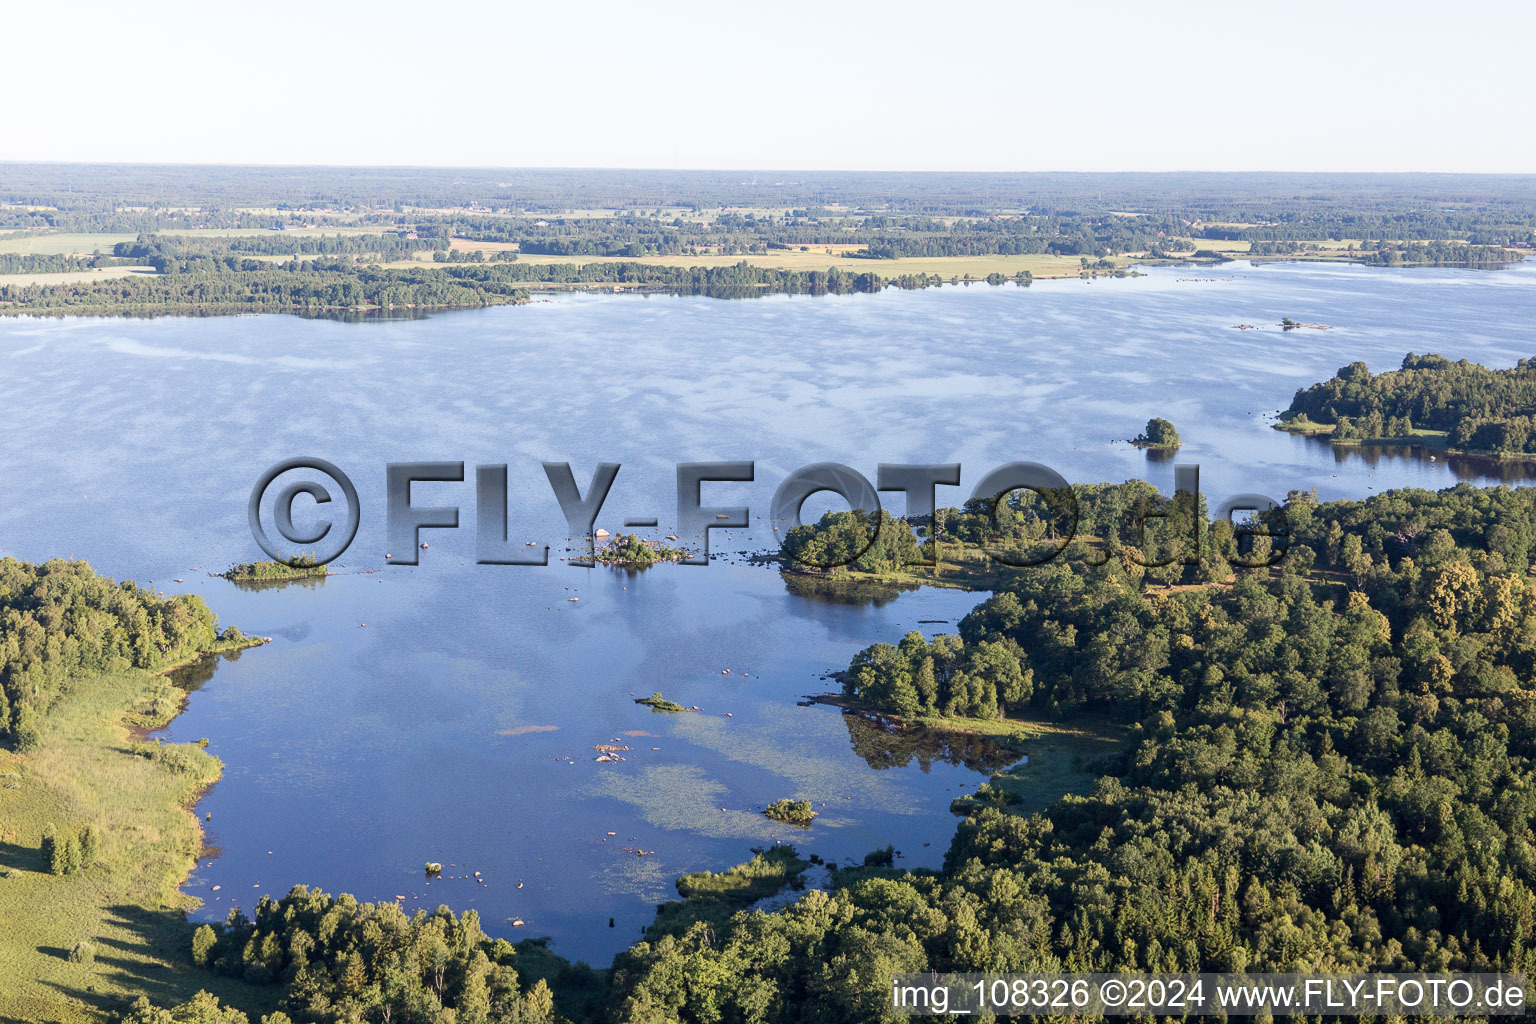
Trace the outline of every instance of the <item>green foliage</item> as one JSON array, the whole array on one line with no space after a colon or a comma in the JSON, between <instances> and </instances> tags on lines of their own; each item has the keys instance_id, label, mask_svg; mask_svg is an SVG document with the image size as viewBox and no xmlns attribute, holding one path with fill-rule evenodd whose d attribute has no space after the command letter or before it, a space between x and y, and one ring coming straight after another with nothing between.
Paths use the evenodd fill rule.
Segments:
<instances>
[{"instance_id":1,"label":"green foliage","mask_svg":"<svg viewBox=\"0 0 1536 1024\"><path fill-rule=\"evenodd\" d=\"M1285 508L1297 563L1198 589L1147 593L1124 573L1080 559L1020 574L1016 584L980 603L952 637L916 638L857 659L869 690L904 672L915 694L927 660L934 659L933 702L977 698L978 687L952 683L955 672L988 679L1002 700L1004 661L1033 687L1013 697L1050 714L1110 708L1132 723L1125 751L1103 760L1094 789L1024 817L1005 792L987 786L958 808L965 815L940 871L899 872L890 846L776 912L748 908L802 869L794 851L774 849L732 872L688 876L642 941L616 958L604 1000L610 1021L858 1022L885 1019L889 974L899 971L1121 971L1276 970L1529 971L1536 963L1536 857L1528 840L1536 821L1536 666L1536 587L1528 571L1536 540L1536 490L1460 486L1443 492L1397 490L1362 501L1326 502L1294 493ZM283 901L263 900L252 922L234 914L205 953L218 970L282 983L285 1011L300 1021L434 1019L440 1007L491 1020L548 1019L549 993L504 979L511 946L486 940L473 919L359 904L298 888Z\"/></svg>"},{"instance_id":2,"label":"green foliage","mask_svg":"<svg viewBox=\"0 0 1536 1024\"><path fill-rule=\"evenodd\" d=\"M1417 429L1444 431L1453 448L1499 454L1536 454L1536 364L1521 358L1513 368L1492 369L1464 360L1453 362L1440 355L1407 353L1400 369L1373 376L1365 364L1358 361L1340 369L1332 379L1298 391L1282 419L1282 426L1291 421L1332 425L1331 438L1341 441L1412 436Z\"/></svg>"},{"instance_id":3,"label":"green foliage","mask_svg":"<svg viewBox=\"0 0 1536 1024\"><path fill-rule=\"evenodd\" d=\"M895 854L894 846L888 845L883 848L869 852L863 857L862 866L868 868L888 868L893 866Z\"/></svg>"},{"instance_id":4,"label":"green foliage","mask_svg":"<svg viewBox=\"0 0 1536 1024\"><path fill-rule=\"evenodd\" d=\"M299 554L288 561L261 561L235 565L221 575L227 579L239 582L260 582L264 581L321 577L329 574L325 566L317 562L312 554Z\"/></svg>"},{"instance_id":5,"label":"green foliage","mask_svg":"<svg viewBox=\"0 0 1536 1024\"><path fill-rule=\"evenodd\" d=\"M40 854L43 862L52 874L61 875L65 873L66 863L57 832L54 826L50 823L45 828L41 837Z\"/></svg>"},{"instance_id":6,"label":"green foliage","mask_svg":"<svg viewBox=\"0 0 1536 1024\"><path fill-rule=\"evenodd\" d=\"M201 967L208 967L212 960L212 956L218 940L217 934L211 925L203 924L196 931L193 936L191 949L193 963Z\"/></svg>"},{"instance_id":7,"label":"green foliage","mask_svg":"<svg viewBox=\"0 0 1536 1024\"><path fill-rule=\"evenodd\" d=\"M528 285L614 284L676 294L746 299L771 294L847 294L877 291L886 286L920 287L941 282L919 276L886 281L871 273L851 273L838 268L807 271L760 267L743 262L732 266L685 267L635 263L447 265L385 268L335 258L279 263L227 257L217 260L169 261L164 273L61 284L0 284L0 314L17 312L83 315L151 314L196 311L202 313L273 312L311 314L355 313L372 309L407 310L478 307L527 301Z\"/></svg>"},{"instance_id":8,"label":"green foliage","mask_svg":"<svg viewBox=\"0 0 1536 1024\"><path fill-rule=\"evenodd\" d=\"M71 875L80 871L82 866L81 848L78 836L68 833L62 834L50 824L44 832L40 851L50 873L59 876Z\"/></svg>"},{"instance_id":9,"label":"green foliage","mask_svg":"<svg viewBox=\"0 0 1536 1024\"><path fill-rule=\"evenodd\" d=\"M44 830L40 850L41 855L51 874L63 876L75 874L94 863L97 854L96 835L94 829L87 823L78 834L60 831L50 824ZM88 843L90 856L85 856Z\"/></svg>"},{"instance_id":10,"label":"green foliage","mask_svg":"<svg viewBox=\"0 0 1536 1024\"><path fill-rule=\"evenodd\" d=\"M76 874L82 869L83 861L78 837L74 835L67 835L59 842L58 847L62 852L62 870L57 870L57 864L53 865L57 874Z\"/></svg>"},{"instance_id":11,"label":"green foliage","mask_svg":"<svg viewBox=\"0 0 1536 1024\"><path fill-rule=\"evenodd\" d=\"M799 887L809 863L799 857L793 846L782 844L754 851L753 859L720 872L706 871L682 875L675 884L682 901L670 901L660 906L654 921L646 930L647 940L654 942L667 935L682 935L699 922L726 923L732 914L766 898L776 895L787 887Z\"/></svg>"},{"instance_id":12,"label":"green foliage","mask_svg":"<svg viewBox=\"0 0 1536 1024\"><path fill-rule=\"evenodd\" d=\"M57 273L66 273L126 265L132 265L134 261L102 256L82 257L54 254L0 253L0 274Z\"/></svg>"},{"instance_id":13,"label":"green foliage","mask_svg":"<svg viewBox=\"0 0 1536 1024\"><path fill-rule=\"evenodd\" d=\"M39 746L41 739L37 710L30 703L18 695L12 709L10 732L17 752L25 753L33 751Z\"/></svg>"},{"instance_id":14,"label":"green foliage","mask_svg":"<svg viewBox=\"0 0 1536 1024\"><path fill-rule=\"evenodd\" d=\"M78 836L78 843L80 858L80 865L82 869L88 869L96 864L99 854L99 840L97 831L91 823L88 822L81 826Z\"/></svg>"},{"instance_id":15,"label":"green foliage","mask_svg":"<svg viewBox=\"0 0 1536 1024\"><path fill-rule=\"evenodd\" d=\"M93 964L95 960L95 948L91 942L82 940L72 947L68 955L69 962L78 964L89 965Z\"/></svg>"},{"instance_id":16,"label":"green foliage","mask_svg":"<svg viewBox=\"0 0 1536 1024\"><path fill-rule=\"evenodd\" d=\"M673 713L685 712L689 709L677 703L664 698L659 691L646 698L635 698L635 703L647 706L656 712Z\"/></svg>"},{"instance_id":17,"label":"green foliage","mask_svg":"<svg viewBox=\"0 0 1536 1024\"><path fill-rule=\"evenodd\" d=\"M898 571L916 559L918 552L917 541L906 521L893 517L882 509L875 517L861 509L826 512L816 524L803 524L790 530L785 537L782 549L789 568L804 571L825 571L837 575L852 569L867 573L882 574Z\"/></svg>"},{"instance_id":18,"label":"green foliage","mask_svg":"<svg viewBox=\"0 0 1536 1024\"><path fill-rule=\"evenodd\" d=\"M1022 490L1010 493L997 500L980 499L966 502L963 508L938 508L925 543L935 537L996 553L1010 564L1050 561L1062 554L1062 547L1071 536L1101 538L1115 551L1126 545L1142 546L1143 540L1135 526L1150 513L1161 513L1163 518L1150 517L1174 536L1183 536L1192 523L1187 508L1162 497L1153 485L1135 480L1119 484L1073 485L1068 489Z\"/></svg>"},{"instance_id":19,"label":"green foliage","mask_svg":"<svg viewBox=\"0 0 1536 1024\"><path fill-rule=\"evenodd\" d=\"M843 693L865 708L884 711L900 716L939 715L976 718L996 718L1027 703L1034 691L1033 670L1023 666L1023 656L1015 639L1005 636L967 646L959 636L941 635L931 643L916 631L908 632L899 645L875 644L856 655L843 677Z\"/></svg>"},{"instance_id":20,"label":"green foliage","mask_svg":"<svg viewBox=\"0 0 1536 1024\"><path fill-rule=\"evenodd\" d=\"M1421 264L1482 265L1509 262L1510 256L1501 246L1471 245L1441 240L1429 242L1384 244L1374 252L1364 255L1360 262L1375 266L1395 266Z\"/></svg>"},{"instance_id":21,"label":"green foliage","mask_svg":"<svg viewBox=\"0 0 1536 1024\"><path fill-rule=\"evenodd\" d=\"M284 984L282 1008L287 1017L302 1024L331 1024L363 1018L402 1024L439 1024L448 1012L460 1019L492 1024L549 1024L555 1019L548 985L521 985L516 965L519 955L510 944L487 937L474 910L456 917L445 907L408 916L394 903L360 904L348 894L336 898L298 885L279 901L264 896L249 919L234 909L221 927L202 926L193 938L193 957L215 972L240 976L255 984ZM246 1024L243 1017L227 1024Z\"/></svg>"},{"instance_id":22,"label":"green foliage","mask_svg":"<svg viewBox=\"0 0 1536 1024\"><path fill-rule=\"evenodd\" d=\"M429 267L389 269L337 259L276 263L230 257L224 259L166 264L166 272L150 276L134 276L64 284L17 284L0 286L0 311L83 315L186 312L219 313L254 312L316 313L354 311L370 308L409 310L483 306L525 301L528 293L498 267Z\"/></svg>"},{"instance_id":23,"label":"green foliage","mask_svg":"<svg viewBox=\"0 0 1536 1024\"><path fill-rule=\"evenodd\" d=\"M152 1005L147 997L141 996L132 1005L128 1013L121 1018L123 1024L250 1024L248 1017L235 1007L221 1005L217 997L203 990L186 1002L168 1009L158 1008ZM279 1012L262 1017L261 1024L292 1024L286 1014Z\"/></svg>"},{"instance_id":24,"label":"green foliage","mask_svg":"<svg viewBox=\"0 0 1536 1024\"><path fill-rule=\"evenodd\" d=\"M956 798L951 803L951 812L962 815L969 815L986 807L1007 808L1024 801L1023 795L1005 787L984 783L972 794Z\"/></svg>"},{"instance_id":25,"label":"green foliage","mask_svg":"<svg viewBox=\"0 0 1536 1024\"><path fill-rule=\"evenodd\" d=\"M8 238L56 238L102 232L135 235L131 241L113 237L111 255L0 254L0 273L77 271L138 262L159 273L57 284L0 286L0 313L111 314L278 312L335 316L366 309L430 309L523 301L533 285L603 285L728 298L777 294L842 294L939 285L939 274L760 268L747 265L678 266L678 258L813 252L881 265L897 259L1044 255L1077 260L1083 272L1120 272L1111 255L1188 253L1220 258L1212 240L1242 240L1252 255L1307 254L1327 238L1364 238L1354 257L1367 263L1493 262L1515 255L1504 246L1528 243L1536 204L1520 182L1490 177L1447 186L1438 178L1315 177L1304 197L1270 177L1234 175L1218 186L1206 178L1084 175L812 174L793 184L738 181L707 172L520 171L514 184L487 172L311 169L287 181L255 168L74 167L8 166L0 193L0 226ZM488 253L451 247L451 239L515 245L520 253L569 257L569 263L534 263L506 249ZM242 233L212 237L191 232L231 229ZM669 265L631 261L668 256ZM432 262L399 267L428 253Z\"/></svg>"},{"instance_id":26,"label":"green foliage","mask_svg":"<svg viewBox=\"0 0 1536 1024\"><path fill-rule=\"evenodd\" d=\"M681 876L676 884L679 894L686 899L700 899L704 898L727 899L743 906L778 892L784 885L804 872L808 863L801 859L792 845L780 844L754 852L752 860L732 867L723 872L704 871Z\"/></svg>"},{"instance_id":27,"label":"green foliage","mask_svg":"<svg viewBox=\"0 0 1536 1024\"><path fill-rule=\"evenodd\" d=\"M1157 448L1176 448L1182 445L1178 432L1172 423L1166 419L1154 417L1148 420L1144 431L1132 443L1142 447Z\"/></svg>"},{"instance_id":28,"label":"green foliage","mask_svg":"<svg viewBox=\"0 0 1536 1024\"><path fill-rule=\"evenodd\" d=\"M1023 575L1020 586L983 602L960 626L963 647L1011 640L1044 708L1115 707L1132 722L1133 749L1113 761L1088 797L1068 797L1030 818L1012 814L1007 798L984 789L971 801L941 873L859 878L829 894L813 892L779 913L749 913L638 945L616 960L612 996L622 1021L732 1019L799 1021L810 1007L828 1021L880 1019L883 982L893 970L1522 970L1536 961L1536 861L1527 842L1536 811L1536 693L1523 682L1536 676L1536 589L1528 574L1536 492L1462 487L1440 492L1396 491L1358 502L1319 503L1298 494L1286 506L1294 540L1326 577L1289 572L1241 576L1234 584L1161 595L1096 577L1089 566Z\"/></svg>"},{"instance_id":29,"label":"green foliage","mask_svg":"<svg viewBox=\"0 0 1536 1024\"><path fill-rule=\"evenodd\" d=\"M150 713L163 704L154 695L163 690L180 693L165 677L138 669L71 678L43 725L43 743L37 754L0 754L0 831L12 877L0 880L0 1019L83 1022L127 1004L144 991L172 1004L189 998L198 988L185 970L165 970L167 956L186 949L190 931L179 912L191 902L179 890L203 845L189 806L218 777L218 761L199 750L201 770L192 775L162 771L162 763L132 755L124 729L152 729L165 723ZM61 876L49 873L54 847L41 853L43 833L51 821L58 839L71 832L79 840L87 822L99 838L96 865L88 864L81 849L82 874ZM90 973L64 960L69 947L80 938L92 942L104 969ZM206 986L224 996L247 999L254 994L233 980L218 979ZM88 979L95 992L78 998Z\"/></svg>"},{"instance_id":30,"label":"green foliage","mask_svg":"<svg viewBox=\"0 0 1536 1024\"><path fill-rule=\"evenodd\" d=\"M294 235L277 232L271 234L220 237L142 234L134 241L114 244L113 255L121 262L153 265L159 272L194 272L241 255L362 255L382 261L409 258L422 249L446 250L450 242L446 237L408 238L409 232L400 231L387 234Z\"/></svg>"},{"instance_id":31,"label":"green foliage","mask_svg":"<svg viewBox=\"0 0 1536 1024\"><path fill-rule=\"evenodd\" d=\"M0 210L0 227L36 235L47 231L169 233L186 249L274 254L374 254L444 248L447 236L518 243L523 252L619 256L700 250L740 252L820 246L831 239L870 245L872 257L1050 251L1072 255L1147 250L1170 239L1239 240L1292 252L1301 240L1364 237L1366 252L1411 241L1456 239L1460 245L1487 245L1527 238L1536 207L1525 184L1515 177L1314 175L1303 194L1284 178L1261 174L1207 175L912 174L806 173L792 183L699 171L545 170L510 174L502 169L309 168L288 179L258 167L72 166L64 189L59 165L7 165ZM325 221L370 227L367 233L317 236L281 230ZM190 229L263 229L259 235L231 238L188 237ZM612 215L593 218L571 213L591 207Z\"/></svg>"},{"instance_id":32,"label":"green foliage","mask_svg":"<svg viewBox=\"0 0 1536 1024\"><path fill-rule=\"evenodd\" d=\"M768 806L762 813L768 818L785 823L804 827L810 825L816 816L812 803L808 800L792 800L788 798L781 798Z\"/></svg>"},{"instance_id":33,"label":"green foliage","mask_svg":"<svg viewBox=\"0 0 1536 1024\"><path fill-rule=\"evenodd\" d=\"M38 742L38 719L54 703L70 676L131 667L153 669L185 659L214 645L216 621L199 596L185 595L168 598L142 589L132 582L117 583L95 574L87 563L56 560L37 565L0 558L0 681L12 709L8 732L18 749L29 750Z\"/></svg>"},{"instance_id":34,"label":"green foliage","mask_svg":"<svg viewBox=\"0 0 1536 1024\"><path fill-rule=\"evenodd\" d=\"M687 557L686 551L655 542L642 541L634 533L617 536L608 544L596 550L594 556L597 561L611 564L629 566L646 566L659 562L677 562Z\"/></svg>"}]
</instances>

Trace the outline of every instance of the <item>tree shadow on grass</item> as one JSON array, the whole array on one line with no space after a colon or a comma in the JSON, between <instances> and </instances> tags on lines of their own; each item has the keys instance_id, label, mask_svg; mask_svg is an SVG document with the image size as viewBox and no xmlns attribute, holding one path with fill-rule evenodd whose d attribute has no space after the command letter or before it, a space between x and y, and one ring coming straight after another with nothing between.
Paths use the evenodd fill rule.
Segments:
<instances>
[{"instance_id":1,"label":"tree shadow on grass","mask_svg":"<svg viewBox=\"0 0 1536 1024\"><path fill-rule=\"evenodd\" d=\"M46 872L48 867L44 859L40 848L27 846L6 841L0 843L0 870L14 869L23 871Z\"/></svg>"},{"instance_id":2,"label":"tree shadow on grass","mask_svg":"<svg viewBox=\"0 0 1536 1024\"><path fill-rule=\"evenodd\" d=\"M92 970L98 981L85 987L48 982L59 993L108 1013L125 1012L138 996L146 996L157 1006L173 1006L190 1000L200 989L218 996L222 1003L235 1006L255 1018L274 1009L279 993L278 987L252 986L239 979L215 974L191 963L191 938L196 926L179 909L151 909L132 905L115 905L108 908L108 920L113 927L132 936L93 939L97 952ZM44 949L40 951L67 958L68 950Z\"/></svg>"}]
</instances>

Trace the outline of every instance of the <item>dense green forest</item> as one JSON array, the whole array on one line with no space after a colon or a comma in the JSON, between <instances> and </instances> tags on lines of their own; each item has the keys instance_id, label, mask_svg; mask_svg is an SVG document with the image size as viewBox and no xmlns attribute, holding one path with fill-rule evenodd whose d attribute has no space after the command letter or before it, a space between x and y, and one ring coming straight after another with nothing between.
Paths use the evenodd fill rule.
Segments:
<instances>
[{"instance_id":1,"label":"dense green forest","mask_svg":"<svg viewBox=\"0 0 1536 1024\"><path fill-rule=\"evenodd\" d=\"M36 564L0 558L0 738L25 751L36 741L38 721L75 677L106 671L119 671L129 667L155 669L184 660L210 648L216 640L217 621L199 596L183 595L168 598L126 581L118 583L94 573L86 562L57 560ZM238 630L225 633L227 639L238 639Z\"/></svg>"},{"instance_id":2,"label":"dense green forest","mask_svg":"<svg viewBox=\"0 0 1536 1024\"><path fill-rule=\"evenodd\" d=\"M34 254L0 253L0 274L60 273L81 271L134 264L133 260L120 259L112 256L96 255L87 257L52 254Z\"/></svg>"},{"instance_id":3,"label":"dense green forest","mask_svg":"<svg viewBox=\"0 0 1536 1024\"><path fill-rule=\"evenodd\" d=\"M262 898L250 919L235 909L221 926L201 925L193 935L190 954L195 962L211 971L240 976L255 984L284 983L283 1016L303 1022L381 1020L406 1024L442 1021L445 1007L466 1024L493 1021L521 1024L549 1024L553 1019L551 986L542 978L519 978L519 952L508 940L487 937L473 909L457 917L445 907L408 916L394 903L360 904L347 894L337 898L298 885L281 899ZM153 1011L140 1007L128 1016L139 1024L154 1024ZM567 988L579 986L584 979L568 968L563 982Z\"/></svg>"},{"instance_id":4,"label":"dense green forest","mask_svg":"<svg viewBox=\"0 0 1536 1024\"><path fill-rule=\"evenodd\" d=\"M783 556L792 568L839 573L848 570L879 573L901 567L912 561L918 555L918 545L911 529L884 510L873 516L861 510L827 512L816 524L803 524L788 531L782 545Z\"/></svg>"},{"instance_id":5,"label":"dense green forest","mask_svg":"<svg viewBox=\"0 0 1536 1024\"><path fill-rule=\"evenodd\" d=\"M1095 765L1097 785L1029 816L1011 813L1007 801L970 800L941 870L900 871L879 853L780 910L678 917L617 957L600 998L582 968L551 973L557 1015L628 1024L889 1020L886 978L893 971L1295 970L1528 971L1536 964L1536 753L1536 591L1529 574L1536 543L1536 490L1461 486L1436 493L1411 489L1333 503L1294 493L1282 511L1292 548L1279 565L1177 590L1150 586L1116 559L1067 558L1022 573L963 620L958 634L863 651L849 669L861 696L876 703L904 690L900 675L933 673L936 710L967 714L1004 713L1066 718L1090 710L1130 723L1130 744ZM408 921L394 908L365 908L298 890L244 920L199 932L188 953L218 970L269 971L284 987L285 1011L302 1021L441 1020L441 1005L481 1021L542 1020L543 994L512 977L521 952L492 942L444 910ZM1135 489L1098 487L1094 516L1110 515ZM1212 523L1210 546L1227 543Z\"/></svg>"},{"instance_id":6,"label":"dense green forest","mask_svg":"<svg viewBox=\"0 0 1536 1024\"><path fill-rule=\"evenodd\" d=\"M837 577L852 573L889 577L912 564L952 556L956 544L967 554L996 550L1009 566L1067 557L1118 558L1131 569L1150 573L1153 581L1172 582L1181 578L1185 548L1194 537L1194 513L1183 496L1167 499L1151 484L1134 480L1119 484L1073 485L1066 493L1017 491L1000 500L974 499L959 508L938 508L930 521L898 519L883 509L874 517L861 510L828 511L815 524L802 524L785 534L780 556L786 570ZM1204 572L1227 571L1212 560ZM1097 547L1090 556L1086 543L1090 540Z\"/></svg>"},{"instance_id":7,"label":"dense green forest","mask_svg":"<svg viewBox=\"0 0 1536 1024\"><path fill-rule=\"evenodd\" d=\"M383 261L407 258L422 250L445 251L450 244L447 237L417 237L414 232L400 231L383 234L295 235L275 233L257 235L201 237L163 234L142 234L133 242L118 242L113 247L113 255L136 264L150 265L160 272L187 272L188 265L200 260L221 261L231 255L276 256L365 254Z\"/></svg>"},{"instance_id":8,"label":"dense green forest","mask_svg":"<svg viewBox=\"0 0 1536 1024\"><path fill-rule=\"evenodd\" d=\"M1147 591L1114 567L1068 562L1021 574L1017 586L984 602L962 623L960 636L933 642L1030 684L1017 689L1020 707L1048 715L1102 708L1134 723L1132 749L1107 764L1095 790L1026 818L982 804L962 823L942 870L865 879L827 894L812 892L783 913L738 915L727 930L637 946L617 960L613 984L623 1021L883 1020L880 978L892 970L1170 970L1525 969L1536 952L1536 860L1529 842L1536 702L1522 684L1536 666L1536 603L1527 572L1536 530L1536 492L1462 487L1445 492L1399 491L1356 503L1293 498L1285 513L1297 547L1278 574L1243 574L1233 583L1172 592Z\"/></svg>"},{"instance_id":9,"label":"dense green forest","mask_svg":"<svg viewBox=\"0 0 1536 1024\"><path fill-rule=\"evenodd\" d=\"M1182 442L1175 426L1166 419L1155 417L1148 420L1144 430L1131 443L1141 447L1175 449L1181 446Z\"/></svg>"},{"instance_id":10,"label":"dense green forest","mask_svg":"<svg viewBox=\"0 0 1536 1024\"><path fill-rule=\"evenodd\" d=\"M1307 429L1313 423L1332 427L1329 437L1340 441L1411 436L1416 429L1443 431L1451 448L1508 455L1536 453L1536 363L1522 357L1514 367L1495 370L1463 359L1454 362L1440 355L1407 353L1399 370L1373 375L1365 363L1355 362L1341 368L1333 378L1298 391L1281 419L1281 429Z\"/></svg>"},{"instance_id":11,"label":"dense green forest","mask_svg":"<svg viewBox=\"0 0 1536 1024\"><path fill-rule=\"evenodd\" d=\"M1376 250L1363 256L1360 260L1368 265L1391 266L1410 264L1451 264L1458 265L1495 263L1507 261L1508 255L1499 246L1458 244L1441 241L1399 244L1382 244Z\"/></svg>"},{"instance_id":12,"label":"dense green forest","mask_svg":"<svg viewBox=\"0 0 1536 1024\"><path fill-rule=\"evenodd\" d=\"M492 267L463 266L392 269L358 265L340 258L274 263L232 256L179 259L160 257L168 270L155 275L50 285L0 285L0 312L85 315L172 312L315 312L357 310L368 307L387 309L421 309L481 306L526 301L527 290Z\"/></svg>"}]
</instances>

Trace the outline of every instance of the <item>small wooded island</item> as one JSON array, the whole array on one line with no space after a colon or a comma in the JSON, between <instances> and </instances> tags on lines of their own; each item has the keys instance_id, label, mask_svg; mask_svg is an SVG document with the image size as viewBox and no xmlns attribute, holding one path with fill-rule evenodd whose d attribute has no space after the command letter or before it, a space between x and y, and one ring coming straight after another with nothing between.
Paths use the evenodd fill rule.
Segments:
<instances>
[{"instance_id":1,"label":"small wooded island","mask_svg":"<svg viewBox=\"0 0 1536 1024\"><path fill-rule=\"evenodd\" d=\"M810 800L791 800L787 798L781 798L768 806L762 813L772 820L808 828L816 816Z\"/></svg>"},{"instance_id":2,"label":"small wooded island","mask_svg":"<svg viewBox=\"0 0 1536 1024\"><path fill-rule=\"evenodd\" d=\"M287 562L271 561L260 561L235 565L220 576L226 579L237 582L262 582L324 577L330 575L325 565L316 561L312 555L301 555Z\"/></svg>"},{"instance_id":3,"label":"small wooded island","mask_svg":"<svg viewBox=\"0 0 1536 1024\"><path fill-rule=\"evenodd\" d=\"M636 698L634 702L649 707L654 711L668 713L679 713L692 710L677 703L667 699L659 692L655 692L648 698Z\"/></svg>"},{"instance_id":4,"label":"small wooded island","mask_svg":"<svg viewBox=\"0 0 1536 1024\"><path fill-rule=\"evenodd\" d=\"M660 542L640 540L635 533L615 537L608 545L595 550L594 559L605 564L627 567L643 567L662 562L680 562L689 554L683 549L669 547Z\"/></svg>"},{"instance_id":5,"label":"small wooded island","mask_svg":"<svg viewBox=\"0 0 1536 1024\"><path fill-rule=\"evenodd\" d=\"M1462 359L1454 362L1438 354L1407 353L1398 370L1373 375L1365 362L1357 361L1340 368L1332 379L1298 390L1275 429L1323 437L1337 444L1413 443L1446 448L1452 451L1507 456L1536 455L1536 363L1522 357L1513 368L1494 369Z\"/></svg>"},{"instance_id":6,"label":"small wooded island","mask_svg":"<svg viewBox=\"0 0 1536 1024\"><path fill-rule=\"evenodd\" d=\"M1181 447L1182 442L1174 425L1166 419L1155 417L1148 420L1143 432L1129 442L1135 446L1151 449L1173 450Z\"/></svg>"}]
</instances>

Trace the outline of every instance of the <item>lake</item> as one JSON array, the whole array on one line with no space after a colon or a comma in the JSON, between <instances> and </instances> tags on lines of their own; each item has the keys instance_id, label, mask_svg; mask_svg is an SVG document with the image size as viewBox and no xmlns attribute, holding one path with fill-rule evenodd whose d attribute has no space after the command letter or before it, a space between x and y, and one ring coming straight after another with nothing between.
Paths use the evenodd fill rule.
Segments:
<instances>
[{"instance_id":1,"label":"lake","mask_svg":"<svg viewBox=\"0 0 1536 1024\"><path fill-rule=\"evenodd\" d=\"M1536 266L1483 270L1235 263L1213 268L1153 268L1142 277L755 300L573 296L521 306L358 324L286 317L0 320L0 361L10 385L0 415L0 553L30 560L80 556L105 573L203 596L222 620L274 643L178 674L192 696L165 734L179 741L207 737L227 772L199 804L210 850L187 883L210 919L301 882L414 907L476 909L492 934L552 937L556 952L602 965L636 937L679 873L730 866L776 840L841 861L894 842L907 866L938 866L955 826L947 805L998 764L995 749L894 741L830 708L798 704L867 643L951 630L981 595L928 589L877 602L837 602L789 593L777 573L745 557L776 543L763 523L774 488L797 466L844 461L873 480L877 462L962 462L962 488L940 488L940 504L957 504L986 471L1010 460L1037 460L1075 481L1146 479L1171 492L1174 463L1197 463L1212 508L1230 494L1316 488L1321 498L1360 497L1392 487L1524 481L1533 467L1396 448L1338 449L1268 427L1296 390L1357 359L1391 370L1410 349L1503 366L1536 353ZM569 460L583 489L598 461L623 464L598 525L616 530L625 516L657 515L666 534L676 510L675 463L720 459L755 460L755 482L706 484L704 504L751 506L754 528L713 535L714 563L627 572L559 563L568 531L539 463ZM321 456L345 469L361 493L362 528L331 579L251 590L208 575L261 556L246 525L246 497L267 465L298 454ZM547 568L475 565L473 482L417 484L415 503L459 505L462 529L427 531L419 567L386 564L384 464L414 459L509 464L511 537L553 546ZM1125 444L1153 415L1173 420L1187 443L1172 461ZM822 815L808 832L770 822L758 812L783 795L814 800ZM654 690L701 711L667 716L633 703ZM1282 316L1335 329L1280 331ZM625 748L622 761L597 762L599 744ZM423 862L442 861L445 877L426 884Z\"/></svg>"}]
</instances>

